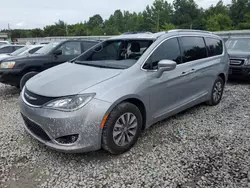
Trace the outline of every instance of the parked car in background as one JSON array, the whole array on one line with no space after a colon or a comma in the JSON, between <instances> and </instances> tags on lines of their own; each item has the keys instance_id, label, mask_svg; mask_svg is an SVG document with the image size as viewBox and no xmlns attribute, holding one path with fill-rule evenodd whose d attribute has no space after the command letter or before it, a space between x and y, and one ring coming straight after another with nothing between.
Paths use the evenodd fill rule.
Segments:
<instances>
[{"instance_id":1,"label":"parked car in background","mask_svg":"<svg viewBox=\"0 0 250 188\"><path fill-rule=\"evenodd\" d=\"M99 43L98 41L88 40L65 40L67 41L53 42L46 45L42 48L37 51L33 54L28 56L21 56L11 57L5 60L0 61L0 82L22 88L28 79L29 79L36 74L47 69L57 65L61 64L74 58L78 56L91 47Z\"/></svg>"},{"instance_id":2,"label":"parked car in background","mask_svg":"<svg viewBox=\"0 0 250 188\"><path fill-rule=\"evenodd\" d=\"M8 41L0 41L0 46L5 45L7 45L11 43Z\"/></svg>"},{"instance_id":3,"label":"parked car in background","mask_svg":"<svg viewBox=\"0 0 250 188\"><path fill-rule=\"evenodd\" d=\"M9 54L25 46L26 45L4 45L0 46L0 54Z\"/></svg>"},{"instance_id":4,"label":"parked car in background","mask_svg":"<svg viewBox=\"0 0 250 188\"><path fill-rule=\"evenodd\" d=\"M234 38L229 38L226 43L226 44L230 58L230 65L229 74L229 78L236 79L234 78L239 79L250 80L250 37L232 37Z\"/></svg>"},{"instance_id":5,"label":"parked car in background","mask_svg":"<svg viewBox=\"0 0 250 188\"><path fill-rule=\"evenodd\" d=\"M27 45L15 51L10 54L0 54L0 61L3 60L4 60L11 57L18 56L29 55L34 53L38 50L44 46L45 45Z\"/></svg>"},{"instance_id":6,"label":"parked car in background","mask_svg":"<svg viewBox=\"0 0 250 188\"><path fill-rule=\"evenodd\" d=\"M175 30L173 31L150 34L131 34L118 36L107 40L97 45L73 60L40 73L29 80L22 91L20 98L20 107L26 130L35 138L46 145L57 150L67 152L83 152L95 150L102 148L113 154L120 154L130 149L136 142L142 131L157 122L200 103L206 102L210 105L217 105L221 100L228 73L229 63L228 53L221 38L208 32L187 30Z\"/></svg>"}]
</instances>

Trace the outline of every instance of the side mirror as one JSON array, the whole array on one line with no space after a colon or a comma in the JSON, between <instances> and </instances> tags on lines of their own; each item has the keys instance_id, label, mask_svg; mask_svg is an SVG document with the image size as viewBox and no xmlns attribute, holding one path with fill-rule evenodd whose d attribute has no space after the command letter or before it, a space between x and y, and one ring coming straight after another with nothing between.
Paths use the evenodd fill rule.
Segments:
<instances>
[{"instance_id":1,"label":"side mirror","mask_svg":"<svg viewBox=\"0 0 250 188\"><path fill-rule=\"evenodd\" d=\"M158 72L157 77L157 78L162 77L160 76L164 73L163 72L167 71L171 71L175 69L177 65L178 64L174 61L170 60L162 60L158 62L158 69L157 74Z\"/></svg>"},{"instance_id":2,"label":"side mirror","mask_svg":"<svg viewBox=\"0 0 250 188\"><path fill-rule=\"evenodd\" d=\"M58 49L56 50L55 50L53 54L57 56L62 55L62 50Z\"/></svg>"}]
</instances>

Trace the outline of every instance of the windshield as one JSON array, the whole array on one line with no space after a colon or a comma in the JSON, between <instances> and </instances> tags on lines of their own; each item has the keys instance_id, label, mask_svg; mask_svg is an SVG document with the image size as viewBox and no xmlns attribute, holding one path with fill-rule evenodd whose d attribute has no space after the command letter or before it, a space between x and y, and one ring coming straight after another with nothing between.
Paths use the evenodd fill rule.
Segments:
<instances>
[{"instance_id":1,"label":"windshield","mask_svg":"<svg viewBox=\"0 0 250 188\"><path fill-rule=\"evenodd\" d=\"M47 54L61 42L52 42L48 44L41 48L37 51L33 54Z\"/></svg>"},{"instance_id":2,"label":"windshield","mask_svg":"<svg viewBox=\"0 0 250 188\"><path fill-rule=\"evenodd\" d=\"M226 46L228 50L233 50L238 51L249 52L250 50L250 38L241 38L237 39L230 39L226 42Z\"/></svg>"},{"instance_id":3,"label":"windshield","mask_svg":"<svg viewBox=\"0 0 250 188\"><path fill-rule=\"evenodd\" d=\"M81 64L106 68L112 68L125 69L130 67L136 63L137 61L153 42L152 40L145 40L134 39L130 40L109 40L105 41L93 48L92 48L81 56L75 60L75 63Z\"/></svg>"},{"instance_id":4,"label":"windshield","mask_svg":"<svg viewBox=\"0 0 250 188\"><path fill-rule=\"evenodd\" d=\"M30 48L27 46L25 46L17 50L10 54L12 56L18 56L19 55L28 49Z\"/></svg>"}]
</instances>

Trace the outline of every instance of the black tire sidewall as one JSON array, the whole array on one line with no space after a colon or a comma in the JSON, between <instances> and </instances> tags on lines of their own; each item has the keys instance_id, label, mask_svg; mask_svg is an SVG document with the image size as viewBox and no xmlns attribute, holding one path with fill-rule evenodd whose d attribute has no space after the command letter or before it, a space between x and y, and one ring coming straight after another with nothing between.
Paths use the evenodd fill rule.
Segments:
<instances>
[{"instance_id":1,"label":"black tire sidewall","mask_svg":"<svg viewBox=\"0 0 250 188\"><path fill-rule=\"evenodd\" d=\"M120 104L113 109L108 118L103 129L102 140L102 148L113 154L120 154L125 152L132 148L137 141L141 133L142 127L142 116L140 111L136 106L131 103L126 102ZM138 125L136 134L132 141L127 145L122 147L117 145L116 144L113 139L113 129L116 122L119 117L124 114L129 112L134 114L136 116Z\"/></svg>"},{"instance_id":2,"label":"black tire sidewall","mask_svg":"<svg viewBox=\"0 0 250 188\"><path fill-rule=\"evenodd\" d=\"M210 101L210 105L215 105L219 104L221 100L223 95L224 89L225 84L222 78L220 77L218 77L215 81L212 88ZM220 82L221 82L222 86L222 92L219 100L217 101L214 100L213 95L214 88L216 84L216 83Z\"/></svg>"},{"instance_id":3,"label":"black tire sidewall","mask_svg":"<svg viewBox=\"0 0 250 188\"><path fill-rule=\"evenodd\" d=\"M23 76L20 81L20 89L22 90L28 80L37 74L38 74L38 72L32 71L30 72L29 72L24 75Z\"/></svg>"}]
</instances>

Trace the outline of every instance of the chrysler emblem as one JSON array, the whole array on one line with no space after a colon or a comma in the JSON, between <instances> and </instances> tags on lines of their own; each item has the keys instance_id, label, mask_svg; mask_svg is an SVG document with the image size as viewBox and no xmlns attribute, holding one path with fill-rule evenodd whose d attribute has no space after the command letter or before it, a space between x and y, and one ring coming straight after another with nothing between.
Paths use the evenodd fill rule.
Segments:
<instances>
[{"instance_id":1,"label":"chrysler emblem","mask_svg":"<svg viewBox=\"0 0 250 188\"><path fill-rule=\"evenodd\" d=\"M35 98L29 95L25 92L26 93L24 93L27 98L31 100L37 100L37 98Z\"/></svg>"}]
</instances>

